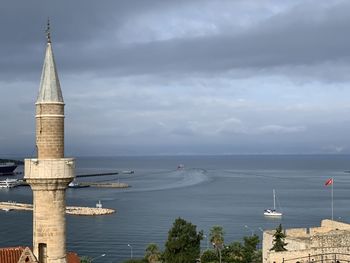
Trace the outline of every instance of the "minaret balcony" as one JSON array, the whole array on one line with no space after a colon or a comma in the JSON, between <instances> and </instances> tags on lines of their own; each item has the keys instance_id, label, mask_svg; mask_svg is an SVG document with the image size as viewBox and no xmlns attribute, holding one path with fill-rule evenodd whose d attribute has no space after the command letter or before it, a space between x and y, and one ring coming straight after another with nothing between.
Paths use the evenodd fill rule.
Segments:
<instances>
[{"instance_id":1,"label":"minaret balcony","mask_svg":"<svg viewBox=\"0 0 350 263\"><path fill-rule=\"evenodd\" d=\"M25 159L24 179L30 179L28 180L37 179L49 179L47 180L54 179L73 179L75 175L74 176L75 164L75 158L62 158L60 159Z\"/></svg>"}]
</instances>

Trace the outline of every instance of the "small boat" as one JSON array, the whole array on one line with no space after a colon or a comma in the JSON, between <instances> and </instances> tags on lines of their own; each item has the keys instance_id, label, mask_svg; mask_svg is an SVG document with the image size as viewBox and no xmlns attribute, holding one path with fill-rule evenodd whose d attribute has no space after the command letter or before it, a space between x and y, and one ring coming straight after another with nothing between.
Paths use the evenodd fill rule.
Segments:
<instances>
[{"instance_id":1,"label":"small boat","mask_svg":"<svg viewBox=\"0 0 350 263\"><path fill-rule=\"evenodd\" d=\"M12 188L17 186L21 184L21 182L17 179L11 179L7 178L6 180L0 180L0 188Z\"/></svg>"},{"instance_id":2,"label":"small boat","mask_svg":"<svg viewBox=\"0 0 350 263\"><path fill-rule=\"evenodd\" d=\"M177 170L182 170L186 167L182 164L179 164L177 167Z\"/></svg>"},{"instance_id":3,"label":"small boat","mask_svg":"<svg viewBox=\"0 0 350 263\"><path fill-rule=\"evenodd\" d=\"M0 163L0 175L4 175L13 174L14 170L18 167L17 166L14 162L6 162L4 163Z\"/></svg>"},{"instance_id":4,"label":"small boat","mask_svg":"<svg viewBox=\"0 0 350 263\"><path fill-rule=\"evenodd\" d=\"M121 172L123 174L134 174L134 171L132 170L126 170Z\"/></svg>"},{"instance_id":5,"label":"small boat","mask_svg":"<svg viewBox=\"0 0 350 263\"><path fill-rule=\"evenodd\" d=\"M10 208L2 208L1 210L5 211L6 212L12 211L12 209Z\"/></svg>"},{"instance_id":6,"label":"small boat","mask_svg":"<svg viewBox=\"0 0 350 263\"><path fill-rule=\"evenodd\" d=\"M97 204L96 202L96 208L102 208L102 204L100 200L99 200Z\"/></svg>"},{"instance_id":7,"label":"small boat","mask_svg":"<svg viewBox=\"0 0 350 263\"><path fill-rule=\"evenodd\" d=\"M74 180L73 181L69 183L68 187L71 188L82 188L89 187L89 185L81 185Z\"/></svg>"},{"instance_id":8,"label":"small boat","mask_svg":"<svg viewBox=\"0 0 350 263\"><path fill-rule=\"evenodd\" d=\"M264 215L266 216L273 217L280 217L282 216L282 212L280 212L276 211L276 204L275 199L276 201L275 189L273 189L273 209L267 209L264 211Z\"/></svg>"}]
</instances>

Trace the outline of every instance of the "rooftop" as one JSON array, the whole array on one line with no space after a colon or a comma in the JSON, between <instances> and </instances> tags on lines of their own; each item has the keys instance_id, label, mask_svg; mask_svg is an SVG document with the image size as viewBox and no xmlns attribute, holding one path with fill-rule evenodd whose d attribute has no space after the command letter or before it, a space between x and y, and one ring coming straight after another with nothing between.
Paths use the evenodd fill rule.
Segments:
<instances>
[{"instance_id":1,"label":"rooftop","mask_svg":"<svg viewBox=\"0 0 350 263\"><path fill-rule=\"evenodd\" d=\"M16 263L29 262L27 263L35 262L30 259L30 255L27 255L29 256L22 258L22 253L25 257L24 252L28 252L32 255L32 254L29 248L20 246L18 247L14 247L0 248L0 262L3 263ZM80 263L80 259L77 254L72 252L68 252L67 255L67 263ZM22 260L19 262L20 258Z\"/></svg>"}]
</instances>

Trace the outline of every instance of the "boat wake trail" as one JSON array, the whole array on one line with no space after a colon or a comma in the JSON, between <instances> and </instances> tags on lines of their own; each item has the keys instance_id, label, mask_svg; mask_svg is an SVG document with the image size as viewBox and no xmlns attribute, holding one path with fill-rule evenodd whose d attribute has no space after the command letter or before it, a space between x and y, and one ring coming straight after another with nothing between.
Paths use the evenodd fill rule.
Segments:
<instances>
[{"instance_id":1,"label":"boat wake trail","mask_svg":"<svg viewBox=\"0 0 350 263\"><path fill-rule=\"evenodd\" d=\"M196 169L186 169L166 172L166 173L150 175L143 178L143 180L133 182L133 187L126 190L129 191L135 192L138 191L151 191L166 190L194 186L206 182L210 180L206 170L202 169Z\"/></svg>"}]
</instances>

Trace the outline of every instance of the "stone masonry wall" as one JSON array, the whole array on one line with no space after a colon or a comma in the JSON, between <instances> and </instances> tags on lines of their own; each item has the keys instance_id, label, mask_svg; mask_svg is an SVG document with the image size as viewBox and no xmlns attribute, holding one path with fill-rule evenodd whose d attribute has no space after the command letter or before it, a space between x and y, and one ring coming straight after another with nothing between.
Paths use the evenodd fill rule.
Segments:
<instances>
[{"instance_id":1,"label":"stone masonry wall","mask_svg":"<svg viewBox=\"0 0 350 263\"><path fill-rule=\"evenodd\" d=\"M335 229L344 230L350 230L350 224L345 223L331 220L327 219L325 219L321 221L321 227L327 227L331 228L335 230Z\"/></svg>"},{"instance_id":2,"label":"stone masonry wall","mask_svg":"<svg viewBox=\"0 0 350 263\"><path fill-rule=\"evenodd\" d=\"M311 228L308 235L304 228L299 231L295 230L289 230L285 232L290 235L286 237L285 242L289 244L286 247L289 251L277 252L269 251L269 247L272 247L272 237L274 230L264 232L263 263L278 263L283 262L290 263L327 260L336 261L336 259L340 261L350 261L350 225L345 223L328 220L323 220L320 227Z\"/></svg>"},{"instance_id":3,"label":"stone masonry wall","mask_svg":"<svg viewBox=\"0 0 350 263\"><path fill-rule=\"evenodd\" d=\"M320 248L318 247L325 248L334 248L350 246L350 233L347 231L335 230L326 234L318 235L316 235L312 237L312 247L315 248Z\"/></svg>"},{"instance_id":4,"label":"stone masonry wall","mask_svg":"<svg viewBox=\"0 0 350 263\"><path fill-rule=\"evenodd\" d=\"M36 142L38 153L38 159L45 159L64 158L64 104L37 104L36 127Z\"/></svg>"},{"instance_id":5,"label":"stone masonry wall","mask_svg":"<svg viewBox=\"0 0 350 263\"><path fill-rule=\"evenodd\" d=\"M306 229L300 229L300 231L294 231L297 229L295 229L290 232L294 234L294 236L286 236L285 241L287 244L286 249L288 249L288 251L296 251L303 250L307 249L311 247L311 240L308 239L306 235ZM271 258L271 253L270 249L272 248L273 244L273 234L275 233L275 229L271 231L265 231L263 235L263 261L264 263L269 262L274 262L268 259Z\"/></svg>"},{"instance_id":6,"label":"stone masonry wall","mask_svg":"<svg viewBox=\"0 0 350 263\"><path fill-rule=\"evenodd\" d=\"M44 182L47 183L47 179L63 179L67 178L73 180L74 176L75 162L73 158L61 158L59 159L25 159L25 175L24 177L27 181L35 179L37 180L46 179ZM67 187L67 185L63 185L63 187ZM53 188L54 191L57 188Z\"/></svg>"},{"instance_id":7,"label":"stone masonry wall","mask_svg":"<svg viewBox=\"0 0 350 263\"><path fill-rule=\"evenodd\" d=\"M42 261L49 263L66 263L66 256L65 237L66 233L65 222L65 190L48 191L33 190L34 207L33 238L34 236L33 245L33 252L39 259L39 245L44 243L47 247L47 258Z\"/></svg>"},{"instance_id":8,"label":"stone masonry wall","mask_svg":"<svg viewBox=\"0 0 350 263\"><path fill-rule=\"evenodd\" d=\"M62 103L39 103L37 104L36 105L36 113L37 115L46 114L55 114L64 115L64 104Z\"/></svg>"},{"instance_id":9,"label":"stone masonry wall","mask_svg":"<svg viewBox=\"0 0 350 263\"><path fill-rule=\"evenodd\" d=\"M302 250L295 251L275 252L268 252L268 260L267 262L271 263L275 262L276 263L294 263L298 262L302 263L305 262L320 261L324 260L325 261L330 260L334 261L334 258L341 258L345 259L350 260L350 256L342 254L349 254L349 246L344 247L328 248L313 248ZM343 260L338 260L341 262Z\"/></svg>"},{"instance_id":10,"label":"stone masonry wall","mask_svg":"<svg viewBox=\"0 0 350 263\"><path fill-rule=\"evenodd\" d=\"M307 233L307 228L294 228L290 229L286 229L285 232L286 236L293 237L308 237L309 235L308 231Z\"/></svg>"}]
</instances>

